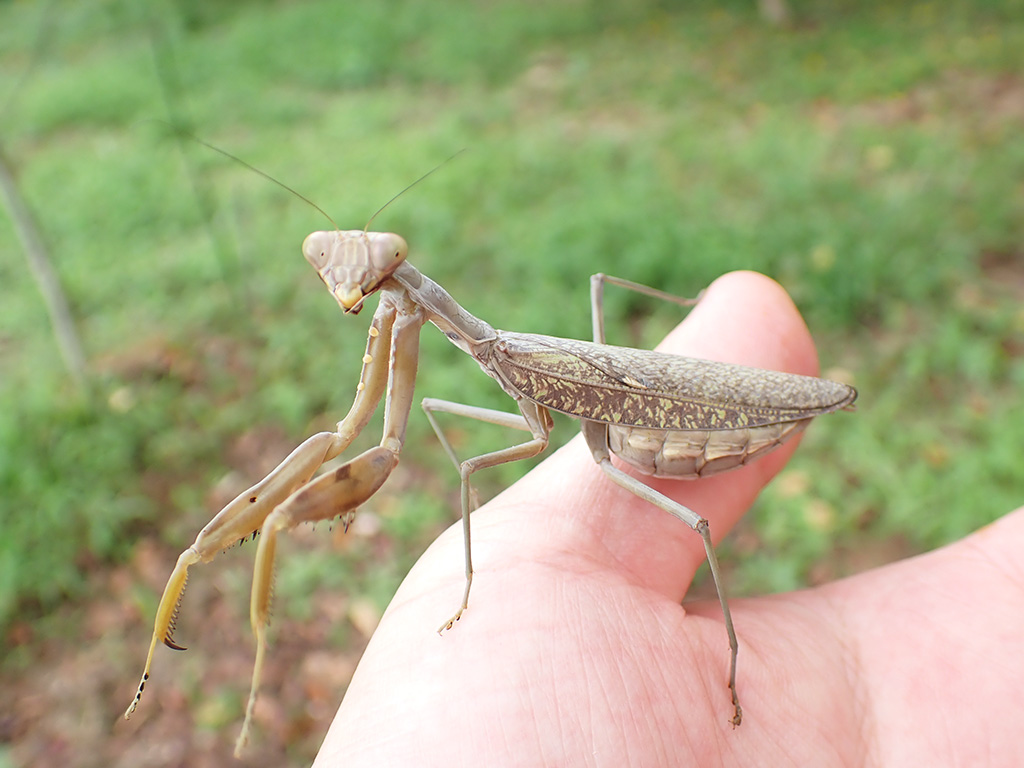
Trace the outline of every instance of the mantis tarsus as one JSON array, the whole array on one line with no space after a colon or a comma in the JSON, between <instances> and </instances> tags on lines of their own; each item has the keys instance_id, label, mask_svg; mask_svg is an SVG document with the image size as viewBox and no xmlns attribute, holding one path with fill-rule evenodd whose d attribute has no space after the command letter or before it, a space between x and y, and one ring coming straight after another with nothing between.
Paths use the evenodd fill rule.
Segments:
<instances>
[{"instance_id":1,"label":"mantis tarsus","mask_svg":"<svg viewBox=\"0 0 1024 768\"><path fill-rule=\"evenodd\" d=\"M656 491L610 462L611 453L648 475L688 480L734 469L770 451L804 429L815 416L851 407L857 395L853 387L830 380L605 345L602 296L605 282L687 306L694 302L601 273L591 277L593 342L501 331L463 309L445 290L406 261L407 243L395 234L363 230L313 232L301 248L345 314L358 315L367 297L379 292L353 405L334 431L310 436L266 477L231 501L201 530L193 544L180 555L160 600L142 680L125 718L135 710L147 680L158 639L175 650L174 624L190 565L208 561L237 542L259 531L249 616L256 639L256 659L244 724L236 745L236 756L247 741L265 654L273 562L278 534L302 523L350 516L378 491L398 462L413 401L421 328L429 321L472 358L517 402L518 414L432 399L422 401L428 418L460 474L466 581L460 606L438 631L451 628L467 607L473 576L470 533L471 475L480 469L535 456L547 448L552 409L577 418L594 459L610 480L678 518L701 536L722 609L730 650L729 685L734 727L743 719L736 688L737 641L706 519ZM523 430L531 437L515 446L459 461L433 415L438 411ZM386 397L381 444L314 479L314 474L326 462L340 455L369 423L381 398Z\"/></svg>"}]
</instances>

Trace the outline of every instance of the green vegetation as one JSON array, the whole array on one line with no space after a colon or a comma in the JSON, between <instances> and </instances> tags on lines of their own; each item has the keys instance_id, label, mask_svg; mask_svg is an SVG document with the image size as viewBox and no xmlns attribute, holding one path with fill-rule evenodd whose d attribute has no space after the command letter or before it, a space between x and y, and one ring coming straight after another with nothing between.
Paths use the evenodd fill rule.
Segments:
<instances>
[{"instance_id":1,"label":"green vegetation","mask_svg":"<svg viewBox=\"0 0 1024 768\"><path fill-rule=\"evenodd\" d=\"M327 427L348 410L364 340L365 318L342 318L298 252L304 235L326 224L316 212L264 179L191 141L178 142L168 124L182 125L315 199L342 227L358 227L399 190L456 151L469 149L382 212L374 225L404 234L415 262L475 313L502 328L587 337L588 275L601 270L690 296L728 269L756 269L779 279L793 295L819 342L823 367L847 371L862 392L858 411L814 425L796 459L721 553L735 591L792 588L936 546L966 534L1023 502L1024 381L1024 2L793 2L795 26L775 29L756 17L755 3L580 0L546 4L401 1L152 3L55 1L0 3L0 139L44 230L89 354L93 392L80 396L63 370L44 309L7 218L0 221L0 630L84 595L89 570L126 561L143 538L180 551L212 512L210 490L233 468L252 480L314 429ZM455 512L455 477L423 419L414 415L403 474L382 502L390 561L340 565L325 545L281 578L281 592L306 595L321 572L333 588L367 592L383 603L414 557ZM507 408L495 385L440 336L426 329L418 393ZM613 292L609 297L613 341L650 345L679 318L674 310ZM502 436L466 430L462 450L495 445ZM497 470L481 481L485 498L515 474Z\"/></svg>"},{"instance_id":2,"label":"green vegetation","mask_svg":"<svg viewBox=\"0 0 1024 768\"><path fill-rule=\"evenodd\" d=\"M314 198L345 226L359 226L399 188L463 146L470 150L391 206L375 223L407 234L417 262L475 310L504 327L586 336L586 277L598 268L688 294L735 267L763 270L787 285L821 339L824 364L852 370L863 392L859 415L817 427L799 467L815 466L813 486L757 516L775 543L766 561L805 552L791 571L803 575L840 534L900 535L922 549L962 534L1020 501L1024 478L1014 459L1022 411L1011 407L1021 382L1021 147L1018 137L1024 84L1005 73L1019 69L1024 32L1006 23L1017 3L807 8L797 30L767 30L743 3L710 3L682 12L647 3L568 3L530 14L513 3L439 13L435 3L193 4L143 15L112 1L98 6L16 4L4 7L4 141L46 232L90 352L99 398L81 403L68 390L38 297L4 221L3 369L0 490L6 512L0 617L10 619L22 599L46 602L75 590L83 547L101 560L124 556L134 534L186 513L191 524L202 518L201 490L225 471L224 447L254 425L276 424L295 440L345 410L363 333L339 316L296 253L305 231L324 224L317 214L266 181L196 144L175 145L165 121L186 125ZM495 406L503 398L454 351L428 335L420 392L461 393ZM812 546L802 542L799 508L822 496L836 505L836 517ZM422 423L413 430L409 460L441 468ZM634 297L611 298L618 324L644 310ZM166 499L146 488L155 474ZM650 343L656 332L623 341ZM40 23L49 34L33 48Z\"/></svg>"}]
</instances>

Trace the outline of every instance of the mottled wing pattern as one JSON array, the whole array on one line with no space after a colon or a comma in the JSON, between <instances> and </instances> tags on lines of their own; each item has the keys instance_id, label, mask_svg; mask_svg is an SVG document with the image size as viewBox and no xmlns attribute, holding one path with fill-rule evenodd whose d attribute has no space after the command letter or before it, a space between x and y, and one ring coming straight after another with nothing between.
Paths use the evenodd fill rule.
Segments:
<instances>
[{"instance_id":1,"label":"mottled wing pattern","mask_svg":"<svg viewBox=\"0 0 1024 768\"><path fill-rule=\"evenodd\" d=\"M599 422L672 430L709 430L747 428L801 420L849 407L856 398L856 391L847 385L828 380L642 350L539 335L501 332L492 354L491 362L508 388L552 410Z\"/></svg>"}]
</instances>

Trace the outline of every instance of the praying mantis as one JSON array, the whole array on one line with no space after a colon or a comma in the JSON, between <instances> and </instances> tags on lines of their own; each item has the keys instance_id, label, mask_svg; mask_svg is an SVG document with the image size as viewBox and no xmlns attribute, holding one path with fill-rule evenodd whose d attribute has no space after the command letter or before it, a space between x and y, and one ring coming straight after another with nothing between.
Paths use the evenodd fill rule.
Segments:
<instances>
[{"instance_id":1,"label":"praying mantis","mask_svg":"<svg viewBox=\"0 0 1024 768\"><path fill-rule=\"evenodd\" d=\"M229 502L199 533L193 544L179 556L159 603L143 674L125 719L135 711L149 677L157 642L182 651L173 639L175 622L190 566L208 561L239 541L260 532L251 593L250 620L257 644L249 699L234 754L239 755L248 740L266 652L271 586L278 535L301 524L342 517L347 525L358 507L374 496L399 462L413 402L421 329L429 322L472 359L516 402L518 414L429 398L422 401L428 420L460 474L465 583L460 605L437 631L450 630L467 609L474 573L471 550L472 475L481 469L536 456L547 448L554 410L576 418L595 462L609 480L679 519L701 537L721 607L730 650L728 683L733 727L743 719L735 680L738 644L707 520L610 462L612 454L648 476L690 480L732 470L762 456L802 431L818 415L851 408L858 394L853 387L834 381L605 344L603 286L610 284L685 306L696 302L626 280L596 273L591 279L593 342L498 330L463 309L447 291L407 261L408 245L400 235L369 230L373 217L362 230L315 231L306 238L301 249L345 315L357 315L370 295L379 294L352 406L335 430L310 436L264 478ZM520 430L530 437L515 445L464 460L457 457L434 416L440 412ZM341 455L368 425L382 397L385 401L382 438L378 445L314 478L323 464Z\"/></svg>"}]
</instances>

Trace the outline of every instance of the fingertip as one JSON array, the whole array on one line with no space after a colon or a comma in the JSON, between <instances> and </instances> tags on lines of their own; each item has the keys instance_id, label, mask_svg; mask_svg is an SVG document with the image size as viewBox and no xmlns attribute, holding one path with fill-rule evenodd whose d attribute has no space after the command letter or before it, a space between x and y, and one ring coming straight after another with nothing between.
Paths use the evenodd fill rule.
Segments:
<instances>
[{"instance_id":1,"label":"fingertip","mask_svg":"<svg viewBox=\"0 0 1024 768\"><path fill-rule=\"evenodd\" d=\"M767 276L753 271L736 271L725 274L714 281L683 323L674 330L658 348L663 351L722 362L727 362L809 375L818 373L817 354L807 326L789 295L779 283Z\"/></svg>"}]
</instances>

